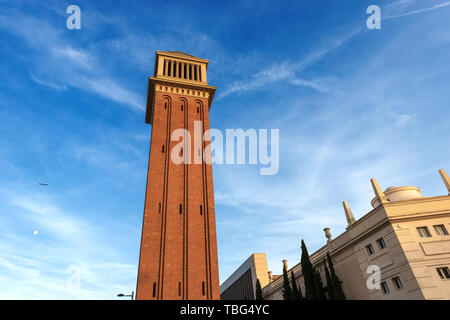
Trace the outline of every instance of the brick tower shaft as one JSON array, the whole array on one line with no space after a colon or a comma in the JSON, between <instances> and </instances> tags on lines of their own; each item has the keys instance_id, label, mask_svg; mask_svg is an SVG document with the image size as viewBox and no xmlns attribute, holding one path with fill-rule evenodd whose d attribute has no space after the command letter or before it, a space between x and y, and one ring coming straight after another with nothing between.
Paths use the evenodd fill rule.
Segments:
<instances>
[{"instance_id":1,"label":"brick tower shaft","mask_svg":"<svg viewBox=\"0 0 450 320\"><path fill-rule=\"evenodd\" d=\"M180 52L157 52L155 62L155 75L149 79L146 118L146 122L152 124L150 151L143 223L136 298L148 300L159 299L171 300L182 299L198 300L209 299L220 299L212 169L210 162L205 162L203 154L210 158L209 141L198 140L194 128L200 125L202 134L209 129L209 110L216 88L208 85L206 73L208 61ZM182 157L189 160L182 163L173 160ZM186 129L180 138L178 129Z\"/></svg>"}]
</instances>

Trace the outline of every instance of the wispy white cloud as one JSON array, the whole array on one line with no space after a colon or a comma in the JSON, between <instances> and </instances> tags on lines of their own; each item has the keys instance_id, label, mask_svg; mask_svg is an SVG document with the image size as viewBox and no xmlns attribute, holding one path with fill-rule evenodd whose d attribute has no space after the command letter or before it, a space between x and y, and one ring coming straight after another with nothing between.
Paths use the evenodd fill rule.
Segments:
<instances>
[{"instance_id":1,"label":"wispy white cloud","mask_svg":"<svg viewBox=\"0 0 450 320\"><path fill-rule=\"evenodd\" d=\"M268 84L286 79L294 76L294 72L297 67L294 64L286 63L277 64L273 65L266 69L264 69L253 75L249 81L239 81L232 84L229 87L219 94L218 99L220 99L234 93L238 93L247 91L262 87Z\"/></svg>"},{"instance_id":2,"label":"wispy white cloud","mask_svg":"<svg viewBox=\"0 0 450 320\"><path fill-rule=\"evenodd\" d=\"M402 6L413 3L415 1L413 0L396 0L398 1L394 1L386 5L385 4L385 8L390 8L400 6Z\"/></svg>"},{"instance_id":3,"label":"wispy white cloud","mask_svg":"<svg viewBox=\"0 0 450 320\"><path fill-rule=\"evenodd\" d=\"M395 120L396 125L399 127L406 127L417 122L418 122L417 115L415 114L398 114L392 113L392 115Z\"/></svg>"},{"instance_id":4,"label":"wispy white cloud","mask_svg":"<svg viewBox=\"0 0 450 320\"><path fill-rule=\"evenodd\" d=\"M67 45L66 47L62 47L55 48L51 51L55 58L60 58L64 59L68 63L72 63L84 69L91 70L93 69L93 59L92 55L87 52L83 50L76 49Z\"/></svg>"},{"instance_id":5,"label":"wispy white cloud","mask_svg":"<svg viewBox=\"0 0 450 320\"><path fill-rule=\"evenodd\" d=\"M30 76L32 80L41 85L46 86L59 91L65 91L69 90L66 84L57 84L50 81L46 81L38 78L30 72Z\"/></svg>"},{"instance_id":6,"label":"wispy white cloud","mask_svg":"<svg viewBox=\"0 0 450 320\"><path fill-rule=\"evenodd\" d=\"M23 218L39 226L41 230L49 232L56 235L61 238L70 239L84 239L84 232L88 230L88 226L80 220L76 219L60 210L59 208L54 205L48 203L45 199L37 197L31 199L30 195L25 196L17 195L10 195L11 203L13 205L21 210Z\"/></svg>"},{"instance_id":7,"label":"wispy white cloud","mask_svg":"<svg viewBox=\"0 0 450 320\"><path fill-rule=\"evenodd\" d=\"M31 16L16 13L8 16L0 15L0 28L25 40L31 49L35 51L33 55L33 62L37 71L30 73L30 77L37 83L59 90L69 87L75 87L99 95L104 98L114 101L140 111L145 110L145 98L142 94L138 94L123 86L115 77L110 75L95 54L87 49L77 49L63 36L61 28L57 28L43 20L39 20ZM52 81L38 79L34 73L39 73L40 78L52 79Z\"/></svg>"},{"instance_id":8,"label":"wispy white cloud","mask_svg":"<svg viewBox=\"0 0 450 320\"><path fill-rule=\"evenodd\" d=\"M0 280L2 284L1 299L114 299L117 293L130 290L129 283L133 283L136 276L136 265L131 265L124 260L111 242L111 234L105 230L87 221L84 215L66 211L55 202L50 196L22 189L21 192L2 190L2 204L8 208L8 212L2 212L0 219L1 225L7 225L12 218L15 222L14 227L3 231L0 237ZM73 274L68 266L76 266L80 271L80 288L71 287L67 284ZM94 243L101 246L102 250L98 251ZM31 233L35 228L39 231L37 235ZM17 225L18 220L22 222L21 226Z\"/></svg>"},{"instance_id":9,"label":"wispy white cloud","mask_svg":"<svg viewBox=\"0 0 450 320\"><path fill-rule=\"evenodd\" d=\"M317 82L319 81L315 81L307 80L299 78L296 78L291 80L291 84L293 84L299 86L303 86L310 87L320 92L324 93L330 90Z\"/></svg>"},{"instance_id":10,"label":"wispy white cloud","mask_svg":"<svg viewBox=\"0 0 450 320\"><path fill-rule=\"evenodd\" d=\"M323 92L327 90L316 84L311 80L304 80L300 78L296 78L296 75L315 63L319 61L330 52L340 47L351 39L362 30L358 28L341 38L331 40L328 45L311 51L311 53L296 63L288 62L277 63L272 65L253 74L251 78L244 81L238 81L231 84L223 91L219 93L218 98L219 100L233 93L240 93L260 88L272 83L289 80L291 82L295 85L312 87L311 88Z\"/></svg>"},{"instance_id":11,"label":"wispy white cloud","mask_svg":"<svg viewBox=\"0 0 450 320\"><path fill-rule=\"evenodd\" d=\"M108 77L80 77L78 81L69 81L73 86L81 88L90 91L94 92L104 97L117 102L128 105L134 109L141 111L145 111L145 100L142 99L142 95L140 95L121 86L114 80Z\"/></svg>"},{"instance_id":12,"label":"wispy white cloud","mask_svg":"<svg viewBox=\"0 0 450 320\"><path fill-rule=\"evenodd\" d=\"M383 17L381 18L384 20L390 19L403 17L407 16L414 15L418 14L435 10L449 6L450 6L450 1L446 1L448 2L445 2L426 8L414 10L404 13L394 15Z\"/></svg>"}]
</instances>

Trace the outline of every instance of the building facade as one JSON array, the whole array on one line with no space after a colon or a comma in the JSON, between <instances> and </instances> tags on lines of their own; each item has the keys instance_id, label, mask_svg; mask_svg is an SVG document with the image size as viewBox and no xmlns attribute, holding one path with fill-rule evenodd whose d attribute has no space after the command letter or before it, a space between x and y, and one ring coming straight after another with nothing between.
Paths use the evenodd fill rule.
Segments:
<instances>
[{"instance_id":1,"label":"building facade","mask_svg":"<svg viewBox=\"0 0 450 320\"><path fill-rule=\"evenodd\" d=\"M156 52L154 77L149 77L146 116L146 122L152 124L151 140L140 255L137 285L137 299L192 299L198 300L209 299L219 299L219 283L212 168L210 158L209 142L203 139L205 131L209 129L209 111L216 88L207 84L207 74L208 60L201 59L182 52Z\"/></svg>"},{"instance_id":2,"label":"building facade","mask_svg":"<svg viewBox=\"0 0 450 320\"><path fill-rule=\"evenodd\" d=\"M254 253L220 286L220 293L221 300L254 300L256 297L256 282L258 278L262 287L266 286L269 283L267 261L265 253Z\"/></svg>"},{"instance_id":3,"label":"building facade","mask_svg":"<svg viewBox=\"0 0 450 320\"><path fill-rule=\"evenodd\" d=\"M332 259L335 270L347 299L381 300L408 299L450 300L450 179L444 170L439 170L449 195L433 197L423 197L420 189L416 187L390 187L383 192L374 178L371 182L376 196L372 201L373 209L356 221L346 201L343 204L348 224L345 232L333 239L329 228L324 228L327 244L309 256L314 268L320 272L323 284L327 286L323 262L328 251ZM263 298L270 300L282 300L283 277L274 277L268 272L269 283L263 287ZM300 262L288 270L289 278L293 270L298 285L304 294L305 290Z\"/></svg>"}]
</instances>

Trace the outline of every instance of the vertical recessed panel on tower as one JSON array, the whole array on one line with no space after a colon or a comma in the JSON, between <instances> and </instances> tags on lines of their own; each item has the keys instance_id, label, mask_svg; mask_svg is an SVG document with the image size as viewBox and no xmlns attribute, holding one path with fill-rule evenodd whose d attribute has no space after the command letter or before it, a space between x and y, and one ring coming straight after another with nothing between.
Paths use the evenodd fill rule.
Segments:
<instances>
[{"instance_id":1,"label":"vertical recessed panel on tower","mask_svg":"<svg viewBox=\"0 0 450 320\"><path fill-rule=\"evenodd\" d=\"M212 167L204 158L212 156L205 149L209 143L202 140L205 131L209 129L209 111L216 88L207 84L207 73L208 61L180 52L170 51L166 52L156 51L154 76L149 78L146 117L146 122L152 124L152 128L146 192L136 295L137 299L160 300L191 299L189 300L220 299L213 186ZM172 160L172 153L189 160L182 163ZM184 137L172 141L173 132L185 132Z\"/></svg>"}]
</instances>

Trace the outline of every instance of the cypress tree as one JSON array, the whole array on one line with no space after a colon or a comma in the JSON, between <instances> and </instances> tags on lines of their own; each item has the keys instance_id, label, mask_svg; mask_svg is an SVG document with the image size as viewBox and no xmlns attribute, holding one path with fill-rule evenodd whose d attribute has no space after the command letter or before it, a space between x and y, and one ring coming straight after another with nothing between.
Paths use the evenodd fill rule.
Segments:
<instances>
[{"instance_id":1,"label":"cypress tree","mask_svg":"<svg viewBox=\"0 0 450 320\"><path fill-rule=\"evenodd\" d=\"M283 265L283 276L284 280L283 287L282 291L284 300L291 300L293 299L292 295L292 291L289 282L289 277L288 279L287 269L285 265Z\"/></svg>"},{"instance_id":2,"label":"cypress tree","mask_svg":"<svg viewBox=\"0 0 450 320\"><path fill-rule=\"evenodd\" d=\"M299 300L305 300L304 296L302 294L301 287L299 284L298 288L299 296Z\"/></svg>"},{"instance_id":3,"label":"cypress tree","mask_svg":"<svg viewBox=\"0 0 450 320\"><path fill-rule=\"evenodd\" d=\"M316 294L314 277L314 273L313 269L306 246L302 238L301 245L302 252L301 259L302 273L303 273L305 288L305 299L308 300L316 300Z\"/></svg>"},{"instance_id":4,"label":"cypress tree","mask_svg":"<svg viewBox=\"0 0 450 320\"><path fill-rule=\"evenodd\" d=\"M323 285L319 271L318 271L314 269L313 271L314 275L314 279L315 295L316 300L326 300L326 296L323 287Z\"/></svg>"},{"instance_id":5,"label":"cypress tree","mask_svg":"<svg viewBox=\"0 0 450 320\"><path fill-rule=\"evenodd\" d=\"M326 264L325 260L324 258L323 262L325 270L327 285L328 300L335 300L334 296L334 292L333 288L332 281L331 277Z\"/></svg>"},{"instance_id":6,"label":"cypress tree","mask_svg":"<svg viewBox=\"0 0 450 320\"><path fill-rule=\"evenodd\" d=\"M256 300L264 300L263 298L261 285L259 279L257 279L256 284Z\"/></svg>"},{"instance_id":7,"label":"cypress tree","mask_svg":"<svg viewBox=\"0 0 450 320\"><path fill-rule=\"evenodd\" d=\"M342 290L340 281L335 272L333 263L329 254L329 252L327 252L327 257L328 263L330 270L330 274L332 282L333 291L334 299L337 300L346 300L345 294Z\"/></svg>"},{"instance_id":8,"label":"cypress tree","mask_svg":"<svg viewBox=\"0 0 450 320\"><path fill-rule=\"evenodd\" d=\"M292 269L291 274L292 292L293 300L303 300L303 298L300 289L296 284L295 278L293 270Z\"/></svg>"}]
</instances>

